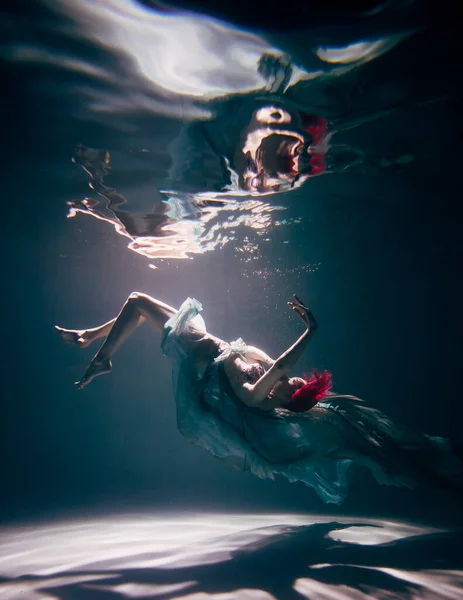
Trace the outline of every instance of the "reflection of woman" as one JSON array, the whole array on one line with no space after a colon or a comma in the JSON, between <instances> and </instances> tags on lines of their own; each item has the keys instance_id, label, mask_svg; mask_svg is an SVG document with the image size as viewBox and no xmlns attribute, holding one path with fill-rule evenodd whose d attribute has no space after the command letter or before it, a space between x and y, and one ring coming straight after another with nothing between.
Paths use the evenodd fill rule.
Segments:
<instances>
[{"instance_id":1,"label":"reflection of woman","mask_svg":"<svg viewBox=\"0 0 463 600\"><path fill-rule=\"evenodd\" d=\"M284 97L268 97L263 96L234 99L217 106L215 119L191 127L188 136L193 142L182 144L185 149L190 145L196 145L196 160L182 161L182 179L190 183L195 179L193 167L203 173L211 173L212 158L203 150L208 147L218 157L222 157L221 165L225 164L227 172L221 188L225 190L234 185L252 195L289 191L300 186L310 178L326 172L328 167L326 159L329 138L333 134L328 132L328 121L286 101ZM184 164L188 165L186 173Z\"/></svg>"},{"instance_id":2,"label":"reflection of woman","mask_svg":"<svg viewBox=\"0 0 463 600\"><path fill-rule=\"evenodd\" d=\"M201 303L189 297L178 310L144 294L132 293L118 317L100 327L84 330L57 329L65 340L84 347L99 338L108 336L77 385L81 389L95 377L111 370L111 357L132 331L147 319L162 335L162 350L171 359L174 369L173 381L179 431L190 440L243 470L248 470L262 478L273 478L281 474L290 481L300 481L314 488L324 501L338 503L347 495L347 470L353 462L368 468L380 483L411 487L423 483L457 492L462 492L462 468L448 441L413 432L395 424L380 411L367 407L355 397L337 395L331 392L331 377L328 371L305 379L287 376L318 327L311 311L296 297L288 304L305 325L305 330L298 340L275 361L259 349L247 345L240 339L230 344L208 333L201 315Z\"/></svg>"}]
</instances>

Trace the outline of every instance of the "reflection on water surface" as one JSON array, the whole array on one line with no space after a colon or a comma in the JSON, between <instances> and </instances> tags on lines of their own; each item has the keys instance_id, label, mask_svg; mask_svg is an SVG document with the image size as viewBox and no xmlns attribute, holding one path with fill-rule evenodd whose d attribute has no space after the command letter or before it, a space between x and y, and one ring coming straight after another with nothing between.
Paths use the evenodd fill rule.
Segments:
<instances>
[{"instance_id":1,"label":"reflection on water surface","mask_svg":"<svg viewBox=\"0 0 463 600\"><path fill-rule=\"evenodd\" d=\"M151 259L183 258L219 248L232 239L239 250L256 249L278 222L271 213L283 209L276 195L305 186L310 200L310 179L361 165L387 166L415 161L415 154L406 151L383 160L379 148L374 160L352 144L341 143L342 133L411 105L442 100L458 93L458 77L446 77L442 69L427 67L424 51L431 52L430 44L419 44L423 22L409 17L422 14L417 3L396 3L396 7L377 4L374 9L350 13L347 27L315 10L313 19L304 24L294 14L294 29L251 32L205 15L183 10L174 3L142 2L131 0L44 1L33 24L17 15L17 27L7 27L2 57L20 64L39 64L50 79L40 83L44 93L65 98L68 117L87 125L79 136L74 161L86 171L97 197L76 200L67 197L71 217L81 212L112 224L118 233L129 238L129 248ZM113 165L115 154L145 155L144 174L149 183L133 178L129 193L108 184L125 169ZM451 35L435 44L431 53L455 60Z\"/></svg>"}]
</instances>

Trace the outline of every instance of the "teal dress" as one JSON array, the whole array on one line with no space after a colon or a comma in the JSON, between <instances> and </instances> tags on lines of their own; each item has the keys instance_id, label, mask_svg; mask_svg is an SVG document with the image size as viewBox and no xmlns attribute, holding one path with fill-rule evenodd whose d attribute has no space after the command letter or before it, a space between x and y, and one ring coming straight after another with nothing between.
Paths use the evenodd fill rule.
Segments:
<instances>
[{"instance_id":1,"label":"teal dress","mask_svg":"<svg viewBox=\"0 0 463 600\"><path fill-rule=\"evenodd\" d=\"M244 471L249 471L258 477L274 479L278 474L291 482L299 481L313 488L324 502L340 504L348 493L348 469L354 463L368 468L379 483L413 488L420 483L462 493L462 463L452 451L448 440L417 433L396 424L383 413L349 397L329 397L307 413L292 413L285 409L263 410L245 405L235 396L224 370L224 359L232 353L244 354L245 344L241 339L226 346L224 351L201 372L196 368L193 356L195 340L206 334L206 327L200 313L203 307L197 300L188 298L175 316L166 323L162 341L162 350L173 362L173 387L176 404L178 429L188 439L217 457Z\"/></svg>"}]
</instances>

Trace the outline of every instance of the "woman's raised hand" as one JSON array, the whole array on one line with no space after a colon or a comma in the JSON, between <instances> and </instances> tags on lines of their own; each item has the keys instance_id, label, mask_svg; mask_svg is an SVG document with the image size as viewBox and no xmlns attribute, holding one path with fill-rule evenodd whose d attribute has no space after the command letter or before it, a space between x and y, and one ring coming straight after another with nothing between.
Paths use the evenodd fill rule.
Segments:
<instances>
[{"instance_id":1,"label":"woman's raised hand","mask_svg":"<svg viewBox=\"0 0 463 600\"><path fill-rule=\"evenodd\" d=\"M302 301L293 293L293 301L288 302L288 306L293 310L305 325L309 331L314 331L317 327L317 323L310 309L304 305Z\"/></svg>"}]
</instances>

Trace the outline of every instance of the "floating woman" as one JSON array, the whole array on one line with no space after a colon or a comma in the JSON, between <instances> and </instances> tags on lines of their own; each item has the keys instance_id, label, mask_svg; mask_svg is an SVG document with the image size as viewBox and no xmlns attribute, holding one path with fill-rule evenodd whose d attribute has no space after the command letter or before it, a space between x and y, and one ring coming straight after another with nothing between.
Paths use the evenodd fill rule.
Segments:
<instances>
[{"instance_id":1,"label":"floating woman","mask_svg":"<svg viewBox=\"0 0 463 600\"><path fill-rule=\"evenodd\" d=\"M98 376L112 371L111 357L136 327L147 320L162 334L161 350L173 362L173 384L179 431L192 442L208 450L211 454L259 477L274 479L278 474L293 482L299 481L313 488L324 501L339 504L347 497L349 467L354 463L368 468L379 483L413 488L422 483L461 495L463 491L463 465L448 440L419 433L398 425L380 411L366 406L359 398L331 393L331 374L325 370L321 375L314 371L310 377L287 377L290 371L307 346L318 326L313 314L295 295L288 304L305 326L305 330L296 342L275 361L260 349L245 344L242 339L228 343L208 333L201 314L202 306L197 300L189 298L177 309L141 293L131 293L117 318L97 328L82 330L70 330L56 327L64 340L85 347L97 339L107 337L76 387L82 389Z\"/></svg>"}]
</instances>

